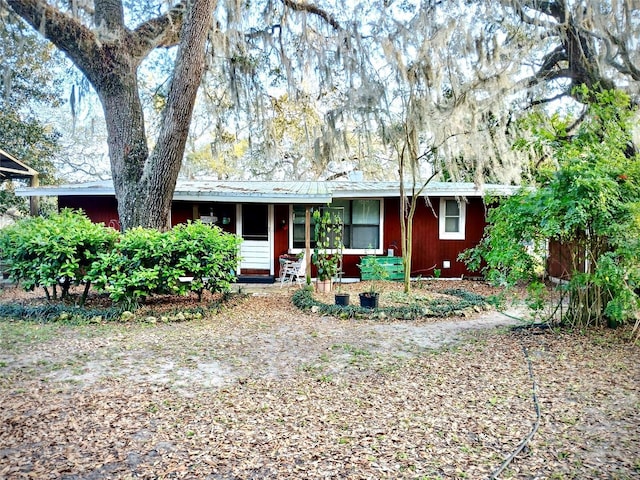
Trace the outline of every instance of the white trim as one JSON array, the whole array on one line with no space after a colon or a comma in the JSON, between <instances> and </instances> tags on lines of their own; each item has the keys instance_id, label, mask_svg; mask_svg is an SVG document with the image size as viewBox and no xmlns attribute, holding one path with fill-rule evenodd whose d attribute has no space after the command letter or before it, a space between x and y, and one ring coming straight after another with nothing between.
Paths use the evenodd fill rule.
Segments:
<instances>
[{"instance_id":1,"label":"white trim","mask_svg":"<svg viewBox=\"0 0 640 480\"><path fill-rule=\"evenodd\" d=\"M235 207L236 209L236 235L242 239L242 206L240 203L236 203ZM238 262L237 266L236 271L238 275L242 274L242 259L240 254L238 257Z\"/></svg>"},{"instance_id":2,"label":"white trim","mask_svg":"<svg viewBox=\"0 0 640 480\"><path fill-rule=\"evenodd\" d=\"M460 199L452 197L440 197L439 216L439 239L444 240L464 240L466 233L466 202ZM446 201L457 201L459 208L459 231L455 232L445 232L446 220Z\"/></svg>"},{"instance_id":3,"label":"white trim","mask_svg":"<svg viewBox=\"0 0 640 480\"><path fill-rule=\"evenodd\" d=\"M270 275L274 275L275 268L273 255L274 235L275 231L274 226L274 204L267 204L267 235L268 237L266 241L261 240L255 241L244 240L241 246L241 256L242 254L243 245L247 245L250 249L261 249L266 247L268 251L268 259L264 258L265 262L268 260L268 267ZM243 235L242 226L243 222L244 204L239 202L236 206L236 232L241 238ZM238 273L242 274L243 259L241 257L238 269ZM244 261L246 270L246 262Z\"/></svg>"},{"instance_id":4,"label":"white trim","mask_svg":"<svg viewBox=\"0 0 640 480\"><path fill-rule=\"evenodd\" d=\"M293 204L289 204L288 219L288 225L287 229L288 237L287 243L288 251L289 253L293 253L292 247L293 243L293 232L294 228L293 219L293 210L294 206Z\"/></svg>"},{"instance_id":5,"label":"white trim","mask_svg":"<svg viewBox=\"0 0 640 480\"><path fill-rule=\"evenodd\" d=\"M274 253L275 231L275 218L274 214L275 210L273 204L268 204L268 237L270 256L269 255L270 263L270 275L275 275Z\"/></svg>"}]
</instances>

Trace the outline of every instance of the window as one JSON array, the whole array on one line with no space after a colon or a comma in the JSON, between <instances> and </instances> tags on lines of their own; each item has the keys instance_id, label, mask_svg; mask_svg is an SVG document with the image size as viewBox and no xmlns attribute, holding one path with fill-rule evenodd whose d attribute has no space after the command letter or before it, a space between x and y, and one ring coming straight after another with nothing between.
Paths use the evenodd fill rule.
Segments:
<instances>
[{"instance_id":1,"label":"window","mask_svg":"<svg viewBox=\"0 0 640 480\"><path fill-rule=\"evenodd\" d=\"M321 207L321 210L329 209L341 216L344 224L343 237L344 249L381 249L381 199L363 199L361 200L336 200L327 207ZM305 206L293 205L293 248L304 248L305 238ZM312 249L314 245L313 239L314 223L312 218L311 223Z\"/></svg>"},{"instance_id":2,"label":"window","mask_svg":"<svg viewBox=\"0 0 640 480\"><path fill-rule=\"evenodd\" d=\"M294 205L293 212L293 248L305 248L305 206ZM313 236L314 226L313 219L311 215L311 225L310 229L311 233L311 242L312 240L311 248L314 248Z\"/></svg>"},{"instance_id":3,"label":"window","mask_svg":"<svg viewBox=\"0 0 640 480\"><path fill-rule=\"evenodd\" d=\"M442 198L440 201L439 228L439 235L440 239L465 239L465 224L466 204L463 202L456 199L446 198Z\"/></svg>"},{"instance_id":4,"label":"window","mask_svg":"<svg viewBox=\"0 0 640 480\"><path fill-rule=\"evenodd\" d=\"M264 241L268 240L268 221L269 217L268 212L268 205L264 204L242 204L242 237L246 240L253 240Z\"/></svg>"}]
</instances>

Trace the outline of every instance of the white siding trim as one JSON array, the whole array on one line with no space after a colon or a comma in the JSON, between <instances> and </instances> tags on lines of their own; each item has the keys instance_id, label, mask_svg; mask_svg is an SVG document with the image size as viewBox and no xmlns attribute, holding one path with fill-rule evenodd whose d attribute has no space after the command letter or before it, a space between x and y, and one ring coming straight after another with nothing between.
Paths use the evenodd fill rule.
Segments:
<instances>
[{"instance_id":1,"label":"white siding trim","mask_svg":"<svg viewBox=\"0 0 640 480\"><path fill-rule=\"evenodd\" d=\"M451 197L440 197L439 216L439 239L444 240L464 240L466 233L466 203L459 199ZM445 231L446 219L446 201L457 201L459 208L459 230L456 232L449 232Z\"/></svg>"}]
</instances>

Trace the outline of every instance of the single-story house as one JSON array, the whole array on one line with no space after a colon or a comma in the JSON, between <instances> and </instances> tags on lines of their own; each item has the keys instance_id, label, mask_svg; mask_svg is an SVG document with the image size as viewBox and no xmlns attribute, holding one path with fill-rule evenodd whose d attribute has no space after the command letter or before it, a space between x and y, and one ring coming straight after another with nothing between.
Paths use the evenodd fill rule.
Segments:
<instances>
[{"instance_id":1,"label":"single-story house","mask_svg":"<svg viewBox=\"0 0 640 480\"><path fill-rule=\"evenodd\" d=\"M174 194L171 215L171 225L197 219L217 225L224 230L243 237L239 275L274 277L278 275L280 254L302 252L305 247L305 221L307 209L330 206L341 209L344 222L343 272L345 277L360 277L358 265L363 255L402 256L399 217L400 199L399 182L348 181L301 181L297 182L178 180ZM501 185L486 185L479 187L471 183L431 182L424 191L414 219L412 276L432 276L437 268L442 277L478 276L477 272L471 272L457 258L461 252L476 245L481 238L486 224L485 195L511 195L518 187ZM117 206L112 181L21 189L18 194L26 196L57 196L59 208L81 209L93 220L119 229Z\"/></svg>"}]
</instances>

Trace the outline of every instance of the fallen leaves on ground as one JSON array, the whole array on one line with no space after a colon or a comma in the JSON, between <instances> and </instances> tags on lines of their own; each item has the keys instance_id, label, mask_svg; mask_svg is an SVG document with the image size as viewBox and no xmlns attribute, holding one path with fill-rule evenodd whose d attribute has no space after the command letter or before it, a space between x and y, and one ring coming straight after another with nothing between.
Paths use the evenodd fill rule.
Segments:
<instances>
[{"instance_id":1,"label":"fallen leaves on ground","mask_svg":"<svg viewBox=\"0 0 640 480\"><path fill-rule=\"evenodd\" d=\"M595 331L584 334L543 330L479 330L464 334L464 323L454 331L433 324L357 322L304 314L290 306L286 290L263 296L251 296L219 314L200 321L161 325L125 324L79 326L4 324L4 333L16 335L0 351L0 478L151 478L272 479L487 478L529 431L536 418L524 346L533 365L542 415L541 426L528 447L499 478L632 478L640 475L639 348L623 338L622 331Z\"/></svg>"}]
</instances>

